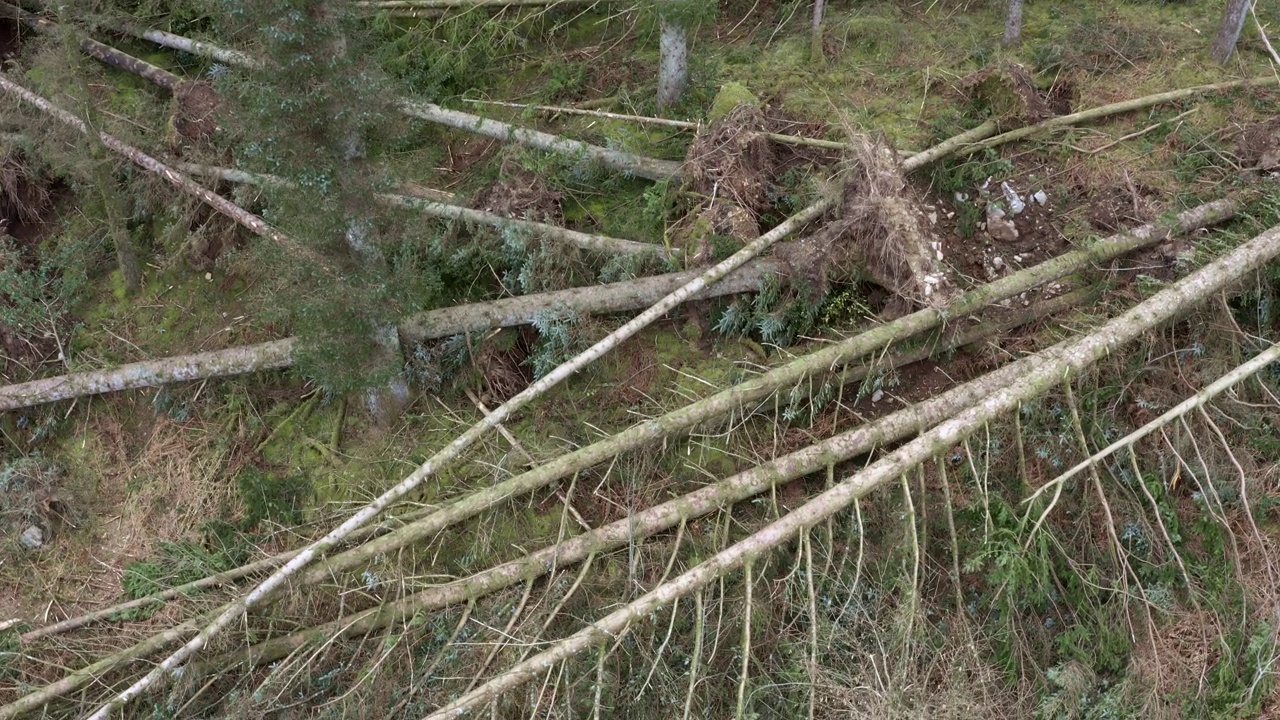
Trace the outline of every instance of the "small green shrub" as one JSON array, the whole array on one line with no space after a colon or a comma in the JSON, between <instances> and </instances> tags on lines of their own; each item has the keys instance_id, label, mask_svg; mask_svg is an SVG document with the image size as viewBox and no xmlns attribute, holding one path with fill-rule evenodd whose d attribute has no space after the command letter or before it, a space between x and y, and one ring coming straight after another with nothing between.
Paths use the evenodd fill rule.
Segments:
<instances>
[{"instance_id":1,"label":"small green shrub","mask_svg":"<svg viewBox=\"0 0 1280 720\"><path fill-rule=\"evenodd\" d=\"M278 478L257 468L249 467L237 474L236 482L246 513L242 526L248 530L265 520L285 526L293 526L302 522L305 503L312 497L313 489L309 479L300 475L290 475Z\"/></svg>"}]
</instances>

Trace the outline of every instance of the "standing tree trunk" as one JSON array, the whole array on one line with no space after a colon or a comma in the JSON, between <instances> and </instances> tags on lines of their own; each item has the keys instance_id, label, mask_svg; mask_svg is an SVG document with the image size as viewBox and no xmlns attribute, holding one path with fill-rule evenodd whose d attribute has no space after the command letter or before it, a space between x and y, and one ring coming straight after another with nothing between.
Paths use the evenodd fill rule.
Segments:
<instances>
[{"instance_id":1,"label":"standing tree trunk","mask_svg":"<svg viewBox=\"0 0 1280 720\"><path fill-rule=\"evenodd\" d=\"M825 4L825 0L814 0L814 4L812 24L811 49L811 62L815 65L820 65L825 62L824 44L822 28L822 21L824 16Z\"/></svg>"},{"instance_id":2,"label":"standing tree trunk","mask_svg":"<svg viewBox=\"0 0 1280 720\"><path fill-rule=\"evenodd\" d=\"M1022 15L1024 0L1010 0L1008 14L1003 39L1004 46L1012 46L1020 44L1021 40Z\"/></svg>"},{"instance_id":3,"label":"standing tree trunk","mask_svg":"<svg viewBox=\"0 0 1280 720\"><path fill-rule=\"evenodd\" d=\"M1211 58L1220 63L1226 63L1233 54L1251 5L1251 0L1227 0L1223 18L1211 49Z\"/></svg>"},{"instance_id":4,"label":"standing tree trunk","mask_svg":"<svg viewBox=\"0 0 1280 720\"><path fill-rule=\"evenodd\" d=\"M677 104L683 96L687 88L689 80L687 29L684 23L660 14L660 50L657 107L660 112Z\"/></svg>"}]
</instances>

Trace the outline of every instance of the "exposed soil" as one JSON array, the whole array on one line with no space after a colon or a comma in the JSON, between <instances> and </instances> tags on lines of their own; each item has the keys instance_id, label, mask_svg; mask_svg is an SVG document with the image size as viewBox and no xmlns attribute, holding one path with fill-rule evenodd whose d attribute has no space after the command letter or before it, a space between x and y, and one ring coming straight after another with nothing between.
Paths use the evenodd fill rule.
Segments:
<instances>
[{"instance_id":1,"label":"exposed soil","mask_svg":"<svg viewBox=\"0 0 1280 720\"><path fill-rule=\"evenodd\" d=\"M188 82L180 85L174 94L177 106L174 118L174 126L178 134L191 143L200 144L209 143L217 129L217 112L221 101L212 87L206 82Z\"/></svg>"},{"instance_id":2,"label":"exposed soil","mask_svg":"<svg viewBox=\"0 0 1280 720\"><path fill-rule=\"evenodd\" d=\"M503 160L498 180L478 193L470 203L471 207L502 216L556 225L563 225L563 212L561 206L561 194L550 189L540 176L523 168L510 154Z\"/></svg>"},{"instance_id":3,"label":"exposed soil","mask_svg":"<svg viewBox=\"0 0 1280 720\"><path fill-rule=\"evenodd\" d=\"M19 26L15 21L7 20L0 20L0 64L16 56L19 48Z\"/></svg>"},{"instance_id":4,"label":"exposed soil","mask_svg":"<svg viewBox=\"0 0 1280 720\"><path fill-rule=\"evenodd\" d=\"M1280 168L1280 118L1273 118L1269 121L1245 125L1237 140L1237 154L1243 166L1247 169L1265 172Z\"/></svg>"}]
</instances>

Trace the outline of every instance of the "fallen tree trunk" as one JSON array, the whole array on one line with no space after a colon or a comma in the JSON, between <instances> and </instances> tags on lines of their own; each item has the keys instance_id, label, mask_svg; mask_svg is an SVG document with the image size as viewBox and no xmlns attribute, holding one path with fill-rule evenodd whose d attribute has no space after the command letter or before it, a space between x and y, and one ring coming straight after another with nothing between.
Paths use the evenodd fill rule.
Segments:
<instances>
[{"instance_id":1,"label":"fallen tree trunk","mask_svg":"<svg viewBox=\"0 0 1280 720\"><path fill-rule=\"evenodd\" d=\"M0 387L0 412L87 395L161 385L174 382L230 376L290 366L295 339L287 338L251 346L133 363L113 369L90 371ZM562 305L584 315L630 310L646 306L698 274L696 270L610 284L527 295L424 312L406 319L399 328L404 342L418 342L495 328L529 324L542 312ZM1235 214L1236 200L1220 200L1186 211L1171 222L1152 224L1098 242L1092 249L1065 254L1041 266L1017 272L997 282L966 294L948 312L965 314L1086 266L1197 228L1220 222ZM755 290L761 278L786 274L786 267L774 259L761 259L746 265L693 298L700 299ZM871 331L891 340L926 331L942 323L942 314L927 308ZM881 345L856 343L851 338L822 351L812 367L820 368L875 349ZM766 380L766 394L804 374ZM741 402L744 397L734 397L730 402Z\"/></svg>"},{"instance_id":2,"label":"fallen tree trunk","mask_svg":"<svg viewBox=\"0 0 1280 720\"><path fill-rule=\"evenodd\" d=\"M893 481L958 444L973 433L1026 402L1034 400L1137 337L1170 320L1274 259L1280 252L1280 226L1274 227L1082 338L1064 343L1054 349L1016 362L1017 380L997 383L979 383L984 391L979 402L844 480L797 509L673 579L491 679L429 715L427 720L454 718L482 706L571 657L613 639L633 623L652 616L660 608L699 589L779 547L841 511L885 482ZM847 455L829 449L826 458L833 462Z\"/></svg>"},{"instance_id":3,"label":"fallen tree trunk","mask_svg":"<svg viewBox=\"0 0 1280 720\"><path fill-rule=\"evenodd\" d=\"M403 342L418 342L503 327L531 324L542 312L563 307L582 315L620 312L647 307L702 274L699 269L607 284L525 295L423 312L406 319L399 328ZM0 412L82 396L290 367L296 338L287 338L243 347L126 364L118 368L77 373L0 387ZM723 280L693 295L695 300L758 290L764 278L787 275L788 269L783 262L768 257L744 265Z\"/></svg>"},{"instance_id":4,"label":"fallen tree trunk","mask_svg":"<svg viewBox=\"0 0 1280 720\"><path fill-rule=\"evenodd\" d=\"M224 668L236 661L271 662L313 642L349 637L381 628L421 612L434 610L505 588L527 577L536 577L553 568L579 561L588 553L604 551L669 529L679 522L708 513L766 490L773 483L784 482L788 473L804 474L825 467L826 457L800 451L649 509L618 522L459 581L425 590L386 606L357 613L337 621L276 638L228 656L213 659L191 670L197 675L210 668ZM97 662L0 709L0 720L37 708L84 685L119 666L175 641L174 630L183 629L192 632L213 613L208 613ZM950 415L956 409L967 406L982 397L964 385L908 409L899 411L848 434L856 434L866 451L884 443L899 440ZM895 367L926 357L932 352L978 341L1019 325L1071 307L1089 295L1085 291L1043 302L1002 324L982 326L955 334L941 346L888 357L879 367ZM329 577L338 556L317 567L302 580L304 584ZM1014 378L1008 370L998 370L988 378ZM860 379L856 370L846 376L850 382ZM120 610L129 609L142 600L117 606ZM66 623L76 628L84 623L76 620Z\"/></svg>"},{"instance_id":5,"label":"fallen tree trunk","mask_svg":"<svg viewBox=\"0 0 1280 720\"><path fill-rule=\"evenodd\" d=\"M787 455L565 541L460 580L427 589L397 601L265 642L207 663L204 669L224 668L234 663L268 664L316 642L353 637L403 621L421 612L430 612L475 599L585 559L590 554L607 553L673 528L682 523L730 506L779 485L820 470L833 463L903 439L981 400L989 387L1017 378L1016 370L1005 368L821 443ZM965 333L955 333L939 345L887 357L878 368L896 368L950 349L995 336L1031 321L1074 307L1093 293L1084 290L1041 303L1002 324L976 327ZM843 380L854 383L870 374L870 366L851 368Z\"/></svg>"},{"instance_id":6,"label":"fallen tree trunk","mask_svg":"<svg viewBox=\"0 0 1280 720\"><path fill-rule=\"evenodd\" d=\"M946 309L926 308L824 348L736 386L721 391L699 401L635 425L611 437L556 458L540 466L456 500L430 514L330 560L323 569L327 573L349 568L380 554L390 553L427 538L517 495L528 493L615 457L685 431L698 424L733 412L740 412L751 403L812 376L831 371L908 338L942 326L950 318L962 318L985 307L1081 269L1169 237L1173 229L1189 229L1220 220L1234 212L1234 201L1218 201L1188 211L1165 225L1149 225L1096 243L1093 247L1072 252L965 293ZM319 570L308 581L324 579Z\"/></svg>"},{"instance_id":7,"label":"fallen tree trunk","mask_svg":"<svg viewBox=\"0 0 1280 720\"><path fill-rule=\"evenodd\" d=\"M1220 200L1189 210L1167 226L1146 226L1022 271L961 296L945 314L928 308L773 370L760 377L649 421L640 423L616 435L556 459L547 464L459 500L382 537L329 558L302 577L299 584L319 582L338 572L357 566L382 553L392 552L435 534L517 494L532 491L623 453L689 429L698 423L742 408L747 404L814 374L830 371L856 358L942 324L947 317L963 317L991 303L1015 296L1028 289L1168 237L1173 227L1184 230L1223 220L1235 213L1235 200ZM260 568L259 562L242 570L245 575ZM277 563L283 563L297 552L277 557Z\"/></svg>"},{"instance_id":8,"label":"fallen tree trunk","mask_svg":"<svg viewBox=\"0 0 1280 720\"><path fill-rule=\"evenodd\" d=\"M463 112L442 108L435 104L402 100L399 107L407 115L506 142L515 142L572 158L577 157L591 160L611 169L657 181L680 178L682 163L655 159L605 148L539 131L522 128Z\"/></svg>"},{"instance_id":9,"label":"fallen tree trunk","mask_svg":"<svg viewBox=\"0 0 1280 720\"><path fill-rule=\"evenodd\" d=\"M304 575L301 584L323 580L383 553L402 548L476 514L519 493L528 492L602 462L615 455L681 432L697 424L733 410L813 374L829 371L867 353L942 324L949 317L962 317L991 303L1019 294L1030 288L1168 237L1175 228L1183 231L1222 220L1235 214L1236 202L1227 198L1186 211L1170 223L1143 227L1018 272L962 296L944 313L931 309L922 310L783 366L758 378L652 420L633 426L624 432L554 460L549 463L457 501L387 535L334 556ZM281 563L297 555L294 551L278 559ZM0 719L6 717L0 708Z\"/></svg>"},{"instance_id":10,"label":"fallen tree trunk","mask_svg":"<svg viewBox=\"0 0 1280 720\"><path fill-rule=\"evenodd\" d=\"M467 103L533 110L554 115L576 115L679 128L696 132L704 127L702 123L663 118L622 114L595 110L558 106L532 105L520 103L471 99L462 99ZM784 144L842 151L852 149L850 143L761 131L760 135L776 142ZM898 150L899 153L914 154L904 150Z\"/></svg>"},{"instance_id":11,"label":"fallen tree trunk","mask_svg":"<svg viewBox=\"0 0 1280 720\"><path fill-rule=\"evenodd\" d=\"M429 199L405 195L379 194L376 198L387 204L410 208L435 217L457 220L499 228L512 227L560 241L581 249L613 254L670 256L668 251L659 245L585 233L543 223L504 216ZM190 174L214 177L232 182L256 185L287 185L288 181L279 177L248 172L237 169L187 163L178 165L179 169Z\"/></svg>"},{"instance_id":12,"label":"fallen tree trunk","mask_svg":"<svg viewBox=\"0 0 1280 720\"><path fill-rule=\"evenodd\" d=\"M1280 81L1274 76L1265 76L1257 78L1229 81L1180 89L1109 104L1070 114L1048 119L1035 124L1015 129L957 149L954 154L967 155L1045 132L1125 112L1129 112L1204 94L1245 87L1257 87L1272 84L1280 85Z\"/></svg>"},{"instance_id":13,"label":"fallen tree trunk","mask_svg":"<svg viewBox=\"0 0 1280 720\"><path fill-rule=\"evenodd\" d=\"M78 33L74 33L77 44L85 53L107 64L139 76L171 92L176 92L186 81L173 73ZM0 17L13 19L32 29L42 32L51 33L58 31L58 25L46 19L5 2L0 2Z\"/></svg>"},{"instance_id":14,"label":"fallen tree trunk","mask_svg":"<svg viewBox=\"0 0 1280 720\"><path fill-rule=\"evenodd\" d=\"M224 48L205 42L195 40L160 30L140 28L126 22L115 27L119 31L140 39L144 39L161 46L179 50L198 56L212 59L225 64L256 69L261 69L265 66L261 61L241 52Z\"/></svg>"},{"instance_id":15,"label":"fallen tree trunk","mask_svg":"<svg viewBox=\"0 0 1280 720\"><path fill-rule=\"evenodd\" d=\"M333 278L338 276L325 260L308 247L269 226L264 220L200 185L175 169L111 135L104 132L97 132L96 136L107 148L128 159L143 169L160 177L183 192L203 202L252 232L275 242L295 257L308 260ZM28 103L81 134L90 135L94 132L80 119L4 76L0 76L0 90Z\"/></svg>"},{"instance_id":16,"label":"fallen tree trunk","mask_svg":"<svg viewBox=\"0 0 1280 720\"><path fill-rule=\"evenodd\" d=\"M303 550L241 599L232 604L194 637L145 676L103 705L91 716L92 720L105 720L117 709L150 689L173 672L242 614L281 588L299 571L375 518L442 468L453 462L488 432L515 412L608 352L679 305L720 280L783 238L799 230L822 215L831 202L825 201L810 206L749 243L733 255L709 268L586 350L560 365L488 414L478 423L420 465L418 469L353 514L349 519Z\"/></svg>"}]
</instances>

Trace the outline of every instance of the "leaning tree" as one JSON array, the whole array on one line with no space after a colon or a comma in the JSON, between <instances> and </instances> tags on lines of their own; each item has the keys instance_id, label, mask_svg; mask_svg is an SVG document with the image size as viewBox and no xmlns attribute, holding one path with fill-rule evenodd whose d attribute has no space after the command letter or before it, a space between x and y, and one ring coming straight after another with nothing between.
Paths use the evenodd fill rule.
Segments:
<instances>
[{"instance_id":1,"label":"leaning tree","mask_svg":"<svg viewBox=\"0 0 1280 720\"><path fill-rule=\"evenodd\" d=\"M1231 56L1235 49L1245 21L1251 7L1252 0L1227 0L1224 10L1223 18L1211 48L1211 57L1219 63L1225 63Z\"/></svg>"}]
</instances>

